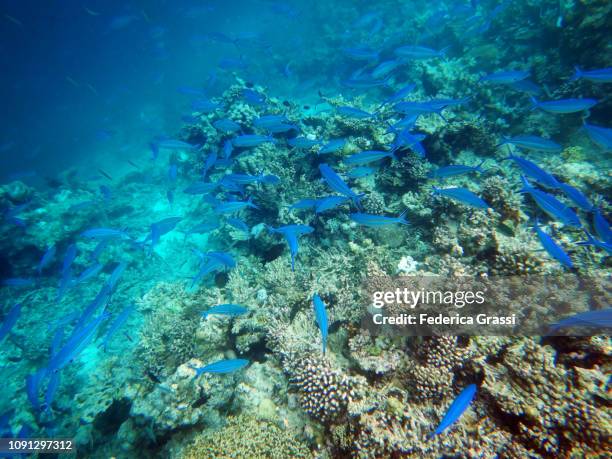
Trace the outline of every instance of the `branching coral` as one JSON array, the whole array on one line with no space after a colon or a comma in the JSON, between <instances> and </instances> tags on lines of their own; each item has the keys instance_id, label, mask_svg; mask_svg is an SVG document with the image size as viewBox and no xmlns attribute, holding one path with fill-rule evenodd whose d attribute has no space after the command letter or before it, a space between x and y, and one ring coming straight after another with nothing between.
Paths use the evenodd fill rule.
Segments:
<instances>
[{"instance_id":1,"label":"branching coral","mask_svg":"<svg viewBox=\"0 0 612 459\"><path fill-rule=\"evenodd\" d=\"M288 458L303 459L313 458L314 456L295 432L282 428L271 422L263 421L248 415L240 415L227 417L227 423L223 428L198 435L193 443L186 447L181 456L185 459L233 459L240 458L263 459L284 459Z\"/></svg>"}]
</instances>

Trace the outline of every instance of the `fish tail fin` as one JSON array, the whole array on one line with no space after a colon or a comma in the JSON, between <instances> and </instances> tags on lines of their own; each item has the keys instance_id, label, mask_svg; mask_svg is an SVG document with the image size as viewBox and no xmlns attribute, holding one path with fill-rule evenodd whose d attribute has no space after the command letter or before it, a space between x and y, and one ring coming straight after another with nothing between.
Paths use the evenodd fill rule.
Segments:
<instances>
[{"instance_id":1,"label":"fish tail fin","mask_svg":"<svg viewBox=\"0 0 612 459\"><path fill-rule=\"evenodd\" d=\"M530 96L531 104L532 104L531 111L532 111L538 108L539 106L539 102L534 96Z\"/></svg>"},{"instance_id":2,"label":"fish tail fin","mask_svg":"<svg viewBox=\"0 0 612 459\"><path fill-rule=\"evenodd\" d=\"M476 167L475 165L475 170L476 170L482 173L485 172L485 169L482 169L482 167L487 160L485 157Z\"/></svg>"},{"instance_id":3,"label":"fish tail fin","mask_svg":"<svg viewBox=\"0 0 612 459\"><path fill-rule=\"evenodd\" d=\"M295 256L292 252L291 257L291 271L293 272L295 271L294 267L295 269Z\"/></svg>"},{"instance_id":4,"label":"fish tail fin","mask_svg":"<svg viewBox=\"0 0 612 459\"><path fill-rule=\"evenodd\" d=\"M587 240L585 241L580 241L575 244L581 246L594 245L594 237L586 230L584 230L585 236L586 234Z\"/></svg>"},{"instance_id":5,"label":"fish tail fin","mask_svg":"<svg viewBox=\"0 0 612 459\"><path fill-rule=\"evenodd\" d=\"M453 46L451 45L450 45L443 48L439 51L439 55L443 57L447 57L447 51Z\"/></svg>"},{"instance_id":6,"label":"fish tail fin","mask_svg":"<svg viewBox=\"0 0 612 459\"><path fill-rule=\"evenodd\" d=\"M353 201L358 209L362 210L361 201L361 197L362 199L365 195L365 193L360 193L352 198Z\"/></svg>"},{"instance_id":7,"label":"fish tail fin","mask_svg":"<svg viewBox=\"0 0 612 459\"><path fill-rule=\"evenodd\" d=\"M398 218L398 222L402 224L409 225L409 223L406 219L405 216L407 213L408 209L406 209L396 218Z\"/></svg>"},{"instance_id":8,"label":"fish tail fin","mask_svg":"<svg viewBox=\"0 0 612 459\"><path fill-rule=\"evenodd\" d=\"M579 66L575 65L574 68L575 72L573 76L570 79L570 81L575 81L579 79L584 75L579 67Z\"/></svg>"},{"instance_id":9,"label":"fish tail fin","mask_svg":"<svg viewBox=\"0 0 612 459\"><path fill-rule=\"evenodd\" d=\"M249 197L247 200L248 205L253 208L258 209L260 208L252 202L252 197Z\"/></svg>"},{"instance_id":10,"label":"fish tail fin","mask_svg":"<svg viewBox=\"0 0 612 459\"><path fill-rule=\"evenodd\" d=\"M520 178L521 178L522 188L521 187L520 193L529 193L533 188L530 184L527 179L524 175L521 175Z\"/></svg>"},{"instance_id":11,"label":"fish tail fin","mask_svg":"<svg viewBox=\"0 0 612 459\"><path fill-rule=\"evenodd\" d=\"M497 148L502 147L500 146L506 145L508 144L509 138L505 136L501 136L502 141L497 144L496 147Z\"/></svg>"}]
</instances>

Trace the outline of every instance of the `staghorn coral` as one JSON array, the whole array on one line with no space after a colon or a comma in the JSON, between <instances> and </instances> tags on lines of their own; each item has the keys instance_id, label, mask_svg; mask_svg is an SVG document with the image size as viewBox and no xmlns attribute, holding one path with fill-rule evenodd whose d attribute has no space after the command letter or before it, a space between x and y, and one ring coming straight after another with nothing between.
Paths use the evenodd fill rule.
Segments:
<instances>
[{"instance_id":1,"label":"staghorn coral","mask_svg":"<svg viewBox=\"0 0 612 459\"><path fill-rule=\"evenodd\" d=\"M185 447L181 455L185 459L231 459L240 458L263 459L284 459L288 458L305 459L316 457L294 431L282 428L271 422L263 421L249 415L242 414L238 416L228 416L226 425L220 429L206 432L198 435L193 442Z\"/></svg>"}]
</instances>

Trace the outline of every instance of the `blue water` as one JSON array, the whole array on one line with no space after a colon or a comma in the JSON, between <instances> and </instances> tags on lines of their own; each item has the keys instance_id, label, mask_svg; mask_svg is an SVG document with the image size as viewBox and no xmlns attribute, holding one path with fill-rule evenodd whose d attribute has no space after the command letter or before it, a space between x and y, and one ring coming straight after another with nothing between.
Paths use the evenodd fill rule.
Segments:
<instances>
[{"instance_id":1,"label":"blue water","mask_svg":"<svg viewBox=\"0 0 612 459\"><path fill-rule=\"evenodd\" d=\"M545 398L539 393L525 395L506 369L513 367L505 348L521 348L528 373L539 374L537 359L550 352L572 381L581 369L609 374L610 356L590 342L534 337L468 339L472 350L489 358L420 374L442 392L424 394L413 384L421 340L413 338L375 339L359 328L369 300L362 286L376 274L610 276L611 123L611 8L606 2L450 1L160 1L4 2L0 8L1 107L0 142L0 366L4 383L0 398L0 437L73 439L79 457L396 457L473 457L467 438L491 455L531 451L535 457L583 457L609 449L600 429L571 435L563 425L547 425L494 401L503 396L484 381L493 373L486 362L499 362L496 384L516 389L521 404ZM470 383L478 386L475 402L442 433L427 443L456 395ZM576 383L568 383L572 397L605 420L601 395ZM553 419L572 415L567 408L551 408ZM607 299L598 296L589 307L605 310ZM536 191L521 194L521 174ZM329 408L328 393L338 394L338 408ZM559 299L560 311L572 312L565 299ZM440 347L445 363L454 351ZM218 313L201 314L219 304ZM481 421L490 434L476 429Z\"/></svg>"}]
</instances>

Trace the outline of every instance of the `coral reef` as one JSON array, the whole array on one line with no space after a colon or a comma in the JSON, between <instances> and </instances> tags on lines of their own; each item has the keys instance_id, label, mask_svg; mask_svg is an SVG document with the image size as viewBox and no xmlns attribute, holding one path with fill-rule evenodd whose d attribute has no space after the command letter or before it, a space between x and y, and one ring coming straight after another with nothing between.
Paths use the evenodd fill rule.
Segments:
<instances>
[{"instance_id":1,"label":"coral reef","mask_svg":"<svg viewBox=\"0 0 612 459\"><path fill-rule=\"evenodd\" d=\"M287 458L306 459L314 457L307 446L301 441L297 435L289 430L282 428L271 422L263 422L254 417L245 414L237 416L231 416L227 418L227 423L223 428L200 434L190 445L186 446L180 456L186 459L206 459L210 458L229 459L243 457L247 457L255 459L282 459Z\"/></svg>"}]
</instances>

